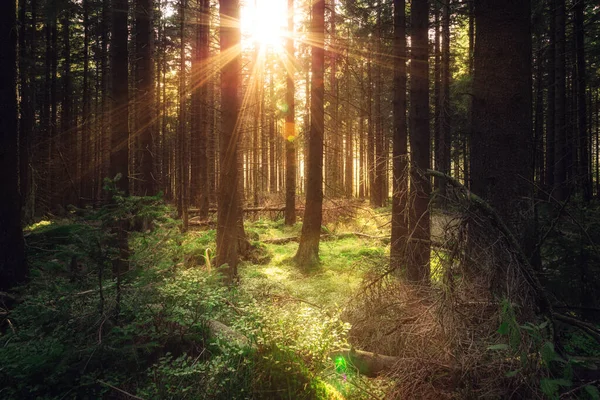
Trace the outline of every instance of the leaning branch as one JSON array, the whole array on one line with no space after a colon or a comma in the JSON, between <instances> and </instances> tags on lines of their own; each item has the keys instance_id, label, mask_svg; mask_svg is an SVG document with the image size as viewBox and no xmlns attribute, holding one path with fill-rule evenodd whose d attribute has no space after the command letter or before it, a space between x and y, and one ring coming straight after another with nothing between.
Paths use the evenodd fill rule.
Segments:
<instances>
[{"instance_id":1,"label":"leaning branch","mask_svg":"<svg viewBox=\"0 0 600 400\"><path fill-rule=\"evenodd\" d=\"M485 200L473 193L457 180L454 178L438 171L428 169L425 173L427 175L445 179L447 183L456 188L460 189L466 196L469 201L485 214L491 218L506 240L511 248L515 251L519 261L518 266L527 282L537 295L538 303L541 312L548 315L552 320L553 312L552 307L544 290L528 258L519 244L519 242L503 220L491 206Z\"/></svg>"}]
</instances>

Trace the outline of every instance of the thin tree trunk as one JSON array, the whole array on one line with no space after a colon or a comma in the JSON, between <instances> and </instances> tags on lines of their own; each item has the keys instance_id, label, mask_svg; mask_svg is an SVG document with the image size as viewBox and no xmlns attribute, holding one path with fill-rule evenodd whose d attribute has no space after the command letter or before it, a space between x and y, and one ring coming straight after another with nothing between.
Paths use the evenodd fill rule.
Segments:
<instances>
[{"instance_id":1,"label":"thin tree trunk","mask_svg":"<svg viewBox=\"0 0 600 400\"><path fill-rule=\"evenodd\" d=\"M567 196L567 160L566 125L566 99L565 88L566 84L565 67L566 48L565 45L565 0L555 0L554 6L555 18L554 16L555 32L555 83L554 130L555 134L554 187L553 193L555 198L560 201L565 200Z\"/></svg>"},{"instance_id":2,"label":"thin tree trunk","mask_svg":"<svg viewBox=\"0 0 600 400\"><path fill-rule=\"evenodd\" d=\"M156 194L156 179L153 174L154 168L153 138L155 134L155 119L153 102L154 98L154 72L153 63L154 43L152 22L154 7L153 0L136 0L135 9L136 35L135 34L136 66L135 95L136 99L135 115L136 123L136 134L139 140L138 159L139 170L138 187L138 194L143 196Z\"/></svg>"},{"instance_id":3,"label":"thin tree trunk","mask_svg":"<svg viewBox=\"0 0 600 400\"><path fill-rule=\"evenodd\" d=\"M451 74L450 67L450 5L449 0L444 0L442 5L441 34L442 38L441 59L441 82L439 126L439 165L438 169L445 174L450 174L451 158L451 129L450 78ZM442 199L445 197L445 182L441 179L437 179L436 182L438 184L437 188Z\"/></svg>"},{"instance_id":4,"label":"thin tree trunk","mask_svg":"<svg viewBox=\"0 0 600 400\"><path fill-rule=\"evenodd\" d=\"M548 0L549 16L548 14L549 24L549 42L547 51L548 55L547 60L547 103L546 126L545 169L545 185L549 188L553 188L554 184L555 152L555 125L554 121L555 115L555 76L556 48L555 44L556 40L555 25L555 0Z\"/></svg>"},{"instance_id":5,"label":"thin tree trunk","mask_svg":"<svg viewBox=\"0 0 600 400\"><path fill-rule=\"evenodd\" d=\"M394 0L394 55L396 68L394 70L394 99L393 103L394 121L393 154L393 183L392 206L392 221L390 259L390 267L398 271L403 264L408 236L408 204L407 200L408 192L407 131L406 110L406 91L407 87L406 62L405 0Z\"/></svg>"},{"instance_id":6,"label":"thin tree trunk","mask_svg":"<svg viewBox=\"0 0 600 400\"><path fill-rule=\"evenodd\" d=\"M296 220L295 207L296 185L296 137L295 114L295 92L294 77L291 70L287 73L286 87L286 97L287 111L285 125L285 142L286 164L285 186L286 198L285 224L289 226L293 225ZM294 28L293 17L294 9L293 0L288 0L288 6L287 10L288 16L288 34L286 46L286 50L291 63L293 63L294 55L294 42L293 38Z\"/></svg>"},{"instance_id":7,"label":"thin tree trunk","mask_svg":"<svg viewBox=\"0 0 600 400\"><path fill-rule=\"evenodd\" d=\"M188 215L189 201L188 197L189 185L189 181L187 149L187 138L186 125L187 111L186 100L187 96L186 83L186 71L185 67L186 63L185 42L185 24L187 0L180 0L180 47L179 92L178 139L178 143L176 155L177 169L177 192L179 211L179 216L181 217L183 224L182 228L184 232L188 230Z\"/></svg>"},{"instance_id":8,"label":"thin tree trunk","mask_svg":"<svg viewBox=\"0 0 600 400\"><path fill-rule=\"evenodd\" d=\"M83 56L83 80L82 121L80 126L81 130L81 163L80 186L81 198L87 200L92 199L93 177L92 171L94 165L92 161L93 154L92 147L91 110L91 102L89 76L89 30L90 26L89 17L89 0L83 0L82 4L83 10L83 27L84 31Z\"/></svg>"},{"instance_id":9,"label":"thin tree trunk","mask_svg":"<svg viewBox=\"0 0 600 400\"><path fill-rule=\"evenodd\" d=\"M592 192L591 177L589 173L590 169L588 143L587 129L586 125L587 121L586 88L586 72L584 32L584 16L585 4L584 0L577 0L574 5L574 9L575 15L574 24L576 47L577 91L577 123L579 147L579 181L583 196L586 201L591 200Z\"/></svg>"},{"instance_id":10,"label":"thin tree trunk","mask_svg":"<svg viewBox=\"0 0 600 400\"><path fill-rule=\"evenodd\" d=\"M110 178L114 179L119 174L120 178L116 183L116 187L127 195L129 194L129 181L128 172L129 152L128 148L129 136L129 130L128 126L129 116L128 83L128 27L127 23L128 7L128 0L112 0L112 18L111 57L112 61L111 70L111 86L113 106L111 112Z\"/></svg>"}]
</instances>

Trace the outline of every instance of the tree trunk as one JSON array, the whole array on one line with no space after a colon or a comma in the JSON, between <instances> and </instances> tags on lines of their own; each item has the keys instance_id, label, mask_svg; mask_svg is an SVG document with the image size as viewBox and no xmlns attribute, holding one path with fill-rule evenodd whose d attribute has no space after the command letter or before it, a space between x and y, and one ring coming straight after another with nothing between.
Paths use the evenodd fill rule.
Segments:
<instances>
[{"instance_id":1,"label":"tree trunk","mask_svg":"<svg viewBox=\"0 0 600 400\"><path fill-rule=\"evenodd\" d=\"M0 113L0 183L3 193L0 209L0 290L6 290L19 283L23 282L27 274L27 267L25 259L23 234L20 221L20 200L18 182L18 129L17 122L18 118L16 85L17 81L17 38L16 1L5 1L0 3L0 55Z\"/></svg>"},{"instance_id":2,"label":"tree trunk","mask_svg":"<svg viewBox=\"0 0 600 400\"><path fill-rule=\"evenodd\" d=\"M566 160L567 154L566 131L566 96L565 92L566 80L566 76L565 59L566 55L565 36L565 0L555 0L554 5L555 45L555 74L554 123L555 144L554 167L554 187L553 194L556 199L560 201L565 200L567 196L566 176L567 172L567 164Z\"/></svg>"},{"instance_id":3,"label":"tree trunk","mask_svg":"<svg viewBox=\"0 0 600 400\"><path fill-rule=\"evenodd\" d=\"M407 212L408 180L407 144L406 97L407 82L406 69L406 41L405 0L394 0L394 55L397 61L394 71L394 91L393 110L394 116L393 159L392 227L391 232L390 268L399 270L404 263L405 250L408 237L408 216Z\"/></svg>"},{"instance_id":4,"label":"tree trunk","mask_svg":"<svg viewBox=\"0 0 600 400\"><path fill-rule=\"evenodd\" d=\"M71 52L70 31L71 17L70 2L67 2L63 11L62 28L64 50L63 57L64 61L62 74L63 88L61 110L61 133L58 142L58 160L61 179L60 183L61 205L77 204L79 197L79 187L75 185L76 178L76 148L77 138L73 128L73 91L71 67Z\"/></svg>"},{"instance_id":5,"label":"tree trunk","mask_svg":"<svg viewBox=\"0 0 600 400\"><path fill-rule=\"evenodd\" d=\"M33 137L34 110L33 99L33 91L35 87L32 81L35 79L35 70L34 49L36 44L33 40L35 27L35 22L29 22L26 16L27 6L25 1L19 1L19 68L20 88L19 92L20 98L19 145L19 188L20 192L21 208L24 213L23 218L25 221L30 220L32 216L31 197L31 175L30 170L31 144ZM35 2L32 2L32 18L35 18Z\"/></svg>"},{"instance_id":6,"label":"tree trunk","mask_svg":"<svg viewBox=\"0 0 600 400\"><path fill-rule=\"evenodd\" d=\"M441 82L439 126L439 152L438 156L439 160L439 168L436 164L436 168L445 174L449 174L451 165L451 128L450 79L451 75L450 66L450 0L444 0L442 5L441 32L442 39L441 54ZM442 199L445 197L445 183L443 179L436 179L437 188Z\"/></svg>"},{"instance_id":7,"label":"tree trunk","mask_svg":"<svg viewBox=\"0 0 600 400\"><path fill-rule=\"evenodd\" d=\"M411 15L412 38L410 72L411 79L410 92L410 141L412 166L411 167L411 190L413 201L412 214L410 218L410 226L412 230L412 239L409 243L409 253L410 257L407 272L407 278L411 281L425 283L429 282L430 262L430 217L428 207L431 186L428 177L424 175L424 171L429 169L430 159L429 122L429 91L428 64L428 0L413 0Z\"/></svg>"},{"instance_id":8,"label":"tree trunk","mask_svg":"<svg viewBox=\"0 0 600 400\"><path fill-rule=\"evenodd\" d=\"M580 189L583 194L583 198L587 201L591 200L592 192L592 182L590 174L590 169L587 128L586 83L586 72L584 32L584 16L585 4L584 0L577 0L574 5L575 18L574 19L574 25L576 46L577 98L577 124L579 148L578 153L579 168L578 169Z\"/></svg>"},{"instance_id":9,"label":"tree trunk","mask_svg":"<svg viewBox=\"0 0 600 400\"><path fill-rule=\"evenodd\" d=\"M105 178L115 178L110 176L110 153L112 136L109 129L110 122L109 117L110 108L109 103L109 77L108 60L109 56L108 51L108 36L110 12L109 9L110 7L109 2L112 0L103 0L102 5L100 29L101 31L101 71L102 75L101 82L102 89L101 108L101 113L100 117L101 121L100 142L101 140L100 151L100 161L101 159L100 174L98 181L99 185L98 192L102 193Z\"/></svg>"},{"instance_id":10,"label":"tree trunk","mask_svg":"<svg viewBox=\"0 0 600 400\"><path fill-rule=\"evenodd\" d=\"M531 12L529 0L478 0L475 8L476 28L473 121L472 154L471 163L473 192L487 200L512 230L518 232L523 230L522 210L529 205L523 200L529 196L532 176L531 166L532 98L532 79L530 19ZM502 59L504 63L498 64L497 59Z\"/></svg>"},{"instance_id":11,"label":"tree trunk","mask_svg":"<svg viewBox=\"0 0 600 400\"><path fill-rule=\"evenodd\" d=\"M195 35L192 52L192 85L191 144L191 178L190 182L191 192L191 202L200 208L199 216L204 219L208 216L209 201L208 196L208 171L207 148L207 118L209 114L207 108L207 77L210 73L207 71L209 51L209 0L197 0L198 5L196 18Z\"/></svg>"},{"instance_id":12,"label":"tree trunk","mask_svg":"<svg viewBox=\"0 0 600 400\"><path fill-rule=\"evenodd\" d=\"M241 64L241 55L237 52L232 60L222 67L221 78L221 97L222 130L221 135L220 162L221 173L218 194L217 237L217 266L227 265L224 269L227 281L230 285L237 276L238 252L238 230L237 226L240 200L239 191L238 151L240 140L240 131L238 127L239 109L238 87ZM221 54L225 55L239 45L241 40L240 27L229 24L221 24L220 31ZM240 12L239 0L220 0L220 11L221 21L228 20L238 20Z\"/></svg>"},{"instance_id":13,"label":"tree trunk","mask_svg":"<svg viewBox=\"0 0 600 400\"><path fill-rule=\"evenodd\" d=\"M382 93L382 80L381 65L382 59L381 54L381 47L380 43L382 34L381 9L378 7L377 16L377 35L379 39L377 40L374 73L374 116L373 114L374 124L375 156L374 179L371 189L372 191L373 206L378 207L383 207L383 196L384 184L383 182L385 169L384 150L384 139L382 123L381 99Z\"/></svg>"},{"instance_id":14,"label":"tree trunk","mask_svg":"<svg viewBox=\"0 0 600 400\"><path fill-rule=\"evenodd\" d=\"M118 175L122 176L116 183L117 189L128 195L129 191L129 180L128 173L129 151L128 147L129 135L128 120L129 122L128 75L128 27L127 23L128 9L128 0L112 0L112 19L111 56L112 105L111 112L111 126L110 167L109 176L112 180Z\"/></svg>"},{"instance_id":15,"label":"tree trunk","mask_svg":"<svg viewBox=\"0 0 600 400\"><path fill-rule=\"evenodd\" d=\"M83 28L84 32L83 45L83 80L82 121L80 126L81 130L81 159L80 190L81 198L87 200L92 199L92 191L94 175L92 173L94 167L92 146L91 111L91 102L89 76L89 32L90 28L89 15L89 0L82 0L83 14Z\"/></svg>"},{"instance_id":16,"label":"tree trunk","mask_svg":"<svg viewBox=\"0 0 600 400\"><path fill-rule=\"evenodd\" d=\"M555 126L554 122L555 114L555 76L556 48L555 43L556 39L555 26L555 0L548 0L549 10L548 20L549 27L547 67L547 103L546 126L545 166L545 183L546 187L552 189L554 185L555 151Z\"/></svg>"},{"instance_id":17,"label":"tree trunk","mask_svg":"<svg viewBox=\"0 0 600 400\"><path fill-rule=\"evenodd\" d=\"M295 89L293 72L290 70L287 75L286 86L286 96L287 110L285 126L285 142L286 164L286 177L285 181L286 201L285 224L289 226L293 225L296 220L295 207L296 185L296 137L295 114ZM294 45L293 34L294 30L293 15L294 9L293 0L288 0L288 33L286 47L287 54L292 64L294 56Z\"/></svg>"},{"instance_id":18,"label":"tree trunk","mask_svg":"<svg viewBox=\"0 0 600 400\"><path fill-rule=\"evenodd\" d=\"M188 229L189 188L189 179L188 148L186 127L187 109L186 69L185 36L185 24L187 0L180 0L180 48L180 52L179 56L180 60L179 79L179 112L178 119L176 159L177 165L177 187L178 209L183 224L182 228L184 232Z\"/></svg>"},{"instance_id":19,"label":"tree trunk","mask_svg":"<svg viewBox=\"0 0 600 400\"><path fill-rule=\"evenodd\" d=\"M323 166L324 100L324 0L316 0L312 5L312 11L311 32L312 36L311 67L312 71L311 88L311 113L308 162L308 174L306 188L306 206L303 221L301 238L298 250L295 256L296 262L303 268L310 268L319 264L319 245L322 217L323 185Z\"/></svg>"},{"instance_id":20,"label":"tree trunk","mask_svg":"<svg viewBox=\"0 0 600 400\"><path fill-rule=\"evenodd\" d=\"M139 140L138 159L139 170L138 187L138 195L146 196L156 194L156 180L153 174L154 169L153 137L155 133L155 119L153 102L154 98L154 74L153 61L154 43L152 22L154 7L153 0L136 0L135 7L135 18L136 26L135 45L136 55L135 59L136 65L135 95L136 99L135 115L136 125L136 134Z\"/></svg>"}]
</instances>

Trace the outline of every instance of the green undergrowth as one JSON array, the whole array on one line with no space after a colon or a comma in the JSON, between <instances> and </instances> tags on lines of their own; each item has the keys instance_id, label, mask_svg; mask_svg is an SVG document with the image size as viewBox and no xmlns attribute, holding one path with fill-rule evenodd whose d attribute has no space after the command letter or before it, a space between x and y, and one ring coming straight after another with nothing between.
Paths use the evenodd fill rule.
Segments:
<instances>
[{"instance_id":1,"label":"green undergrowth","mask_svg":"<svg viewBox=\"0 0 600 400\"><path fill-rule=\"evenodd\" d=\"M116 398L125 392L146 399L195 399L276 398L315 399L369 398L374 392L382 396L385 381L365 379L354 375L351 370L340 370L328 356L332 351L347 346L348 325L340 317L343 307L356 291L366 271L387 257L380 244L351 237L321 242L321 268L306 275L290 262L298 243L265 246L271 261L262 265L245 262L240 267L240 284L233 288L224 287L218 270L207 271L206 257L215 254L215 230L180 232L180 222L173 219L175 212L159 198L132 198L116 198L116 204L96 210L74 210L68 218L39 221L25 230L31 281L18 291L18 300L7 314L0 316L0 398L12 399L29 398ZM249 236L255 243L268 238L300 235L300 225L285 228L282 221L257 220L245 226ZM129 269L117 282L111 262L119 256L114 227L123 221L129 232ZM219 321L249 340L250 346L243 346L224 337L210 333L210 321Z\"/></svg>"}]
</instances>

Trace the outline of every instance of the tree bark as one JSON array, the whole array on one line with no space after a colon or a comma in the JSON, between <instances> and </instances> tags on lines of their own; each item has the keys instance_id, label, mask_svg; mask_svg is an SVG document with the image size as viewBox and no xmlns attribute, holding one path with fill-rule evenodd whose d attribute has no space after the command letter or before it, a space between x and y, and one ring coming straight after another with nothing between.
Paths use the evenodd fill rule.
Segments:
<instances>
[{"instance_id":1,"label":"tree bark","mask_svg":"<svg viewBox=\"0 0 600 400\"><path fill-rule=\"evenodd\" d=\"M237 276L238 252L238 230L237 226L240 200L239 193L238 149L241 135L238 124L239 112L239 100L238 96L239 76L241 65L241 55L234 49L240 45L241 35L239 26L232 26L232 24L222 24L220 28L220 34L221 54L225 56L231 52L237 52L225 58L233 59L222 67L221 78L221 97L222 123L220 158L220 165L221 171L218 195L217 236L217 266L227 265L224 269L227 283L231 284ZM221 21L231 20L235 21L239 19L240 10L238 0L220 0L220 11Z\"/></svg>"},{"instance_id":2,"label":"tree bark","mask_svg":"<svg viewBox=\"0 0 600 400\"><path fill-rule=\"evenodd\" d=\"M0 209L0 290L6 290L24 281L27 274L27 267L25 258L23 234L20 219L20 213L21 209L18 182L18 118L16 85L17 81L17 38L16 1L5 1L0 3L0 55L0 113L0 183L3 193Z\"/></svg>"},{"instance_id":3,"label":"tree bark","mask_svg":"<svg viewBox=\"0 0 600 400\"><path fill-rule=\"evenodd\" d=\"M554 167L554 185L553 194L556 199L560 201L565 200L567 196L567 165L566 161L567 155L566 130L566 76L565 59L566 55L565 34L565 0L555 0L554 7L555 47L555 74L554 123L555 144Z\"/></svg>"},{"instance_id":4,"label":"tree bark","mask_svg":"<svg viewBox=\"0 0 600 400\"><path fill-rule=\"evenodd\" d=\"M423 283L428 283L430 270L430 218L428 206L431 187L429 179L423 172L429 168L430 162L429 107L428 48L428 0L413 0L411 15L412 38L410 72L411 79L410 92L410 141L412 166L411 167L411 188L413 203L410 224L413 239L409 243L409 261L406 275L408 280Z\"/></svg>"},{"instance_id":5,"label":"tree bark","mask_svg":"<svg viewBox=\"0 0 600 400\"><path fill-rule=\"evenodd\" d=\"M316 0L312 6L311 34L313 39L312 43L311 66L312 71L311 88L311 113L308 162L308 172L306 188L306 206L304 216L300 244L294 260L303 268L309 268L319 265L319 245L322 217L323 185L323 166L324 98L324 0Z\"/></svg>"},{"instance_id":6,"label":"tree bark","mask_svg":"<svg viewBox=\"0 0 600 400\"><path fill-rule=\"evenodd\" d=\"M530 0L478 0L475 8L476 30L473 116L472 156L471 163L473 192L487 200L514 232L522 232L523 223L521 211L528 206L525 199L530 195L532 174L531 165L532 148L531 144L532 120L532 77L530 15ZM502 59L504 63L498 64L497 59Z\"/></svg>"},{"instance_id":7,"label":"tree bark","mask_svg":"<svg viewBox=\"0 0 600 400\"><path fill-rule=\"evenodd\" d=\"M586 92L586 75L585 44L584 39L585 35L584 20L585 0L577 0L574 5L574 14L575 12L574 24L576 48L577 96L577 137L579 145L578 148L578 165L579 185L585 200L588 201L592 198L592 183L590 171L590 155L588 146L587 115Z\"/></svg>"},{"instance_id":8,"label":"tree bark","mask_svg":"<svg viewBox=\"0 0 600 400\"><path fill-rule=\"evenodd\" d=\"M156 180L154 174L154 163L153 138L155 134L154 95L154 76L153 59L154 43L152 22L154 7L153 0L136 0L135 7L135 18L136 26L135 45L136 55L135 59L136 65L135 95L136 99L135 115L136 125L136 134L139 140L138 159L139 170L138 187L138 195L146 196L156 194Z\"/></svg>"},{"instance_id":9,"label":"tree bark","mask_svg":"<svg viewBox=\"0 0 600 400\"><path fill-rule=\"evenodd\" d=\"M547 103L546 126L545 167L545 185L549 188L553 188L554 184L555 152L555 125L554 121L555 115L555 76L556 48L555 44L556 40L555 25L555 0L548 0L548 6L549 10L548 14L549 36L549 40L547 52Z\"/></svg>"},{"instance_id":10,"label":"tree bark","mask_svg":"<svg viewBox=\"0 0 600 400\"><path fill-rule=\"evenodd\" d=\"M128 143L129 139L129 107L128 84L129 80L128 63L128 27L127 23L128 9L128 0L112 0L112 16L111 59L111 92L112 97L111 120L110 163L109 177L113 179L120 173L120 178L116 183L116 187L126 195L129 195L129 178L128 173L129 151Z\"/></svg>"},{"instance_id":11,"label":"tree bark","mask_svg":"<svg viewBox=\"0 0 600 400\"><path fill-rule=\"evenodd\" d=\"M285 184L286 190L286 201L285 224L289 226L293 225L296 220L295 207L296 185L296 137L295 114L295 102L294 98L295 90L293 68L288 69L286 84L286 96L287 110L285 126L285 142L286 164L286 180ZM294 30L293 15L294 11L293 0L288 0L288 35L286 45L286 51L291 65L294 61L294 43L293 36Z\"/></svg>"},{"instance_id":12,"label":"tree bark","mask_svg":"<svg viewBox=\"0 0 600 400\"><path fill-rule=\"evenodd\" d=\"M33 96L35 73L35 68L34 49L36 44L33 40L35 32L35 21L29 22L27 18L27 2L23 1L19 1L19 68L20 88L19 92L20 98L19 144L19 187L21 199L21 208L24 213L23 218L25 221L31 219L33 212L31 201L31 180L30 163L33 134L34 112ZM32 19L35 18L35 1L31 1L32 13Z\"/></svg>"},{"instance_id":13,"label":"tree bark","mask_svg":"<svg viewBox=\"0 0 600 400\"><path fill-rule=\"evenodd\" d=\"M390 255L390 267L394 269L399 270L403 264L408 236L408 216L407 212L408 180L407 128L406 113L406 91L407 87L406 64L406 31L405 0L394 0L394 55L396 68L394 70L394 94L393 107L394 125L393 148L393 179L392 212L391 244Z\"/></svg>"},{"instance_id":14,"label":"tree bark","mask_svg":"<svg viewBox=\"0 0 600 400\"><path fill-rule=\"evenodd\" d=\"M82 120L80 125L81 145L81 157L80 190L80 195L82 199L90 200L92 197L92 192L94 176L92 173L94 168L92 147L91 110L91 104L89 70L89 32L90 28L89 13L89 0L82 0L83 14L83 28L84 32L83 45L83 79Z\"/></svg>"}]
</instances>

